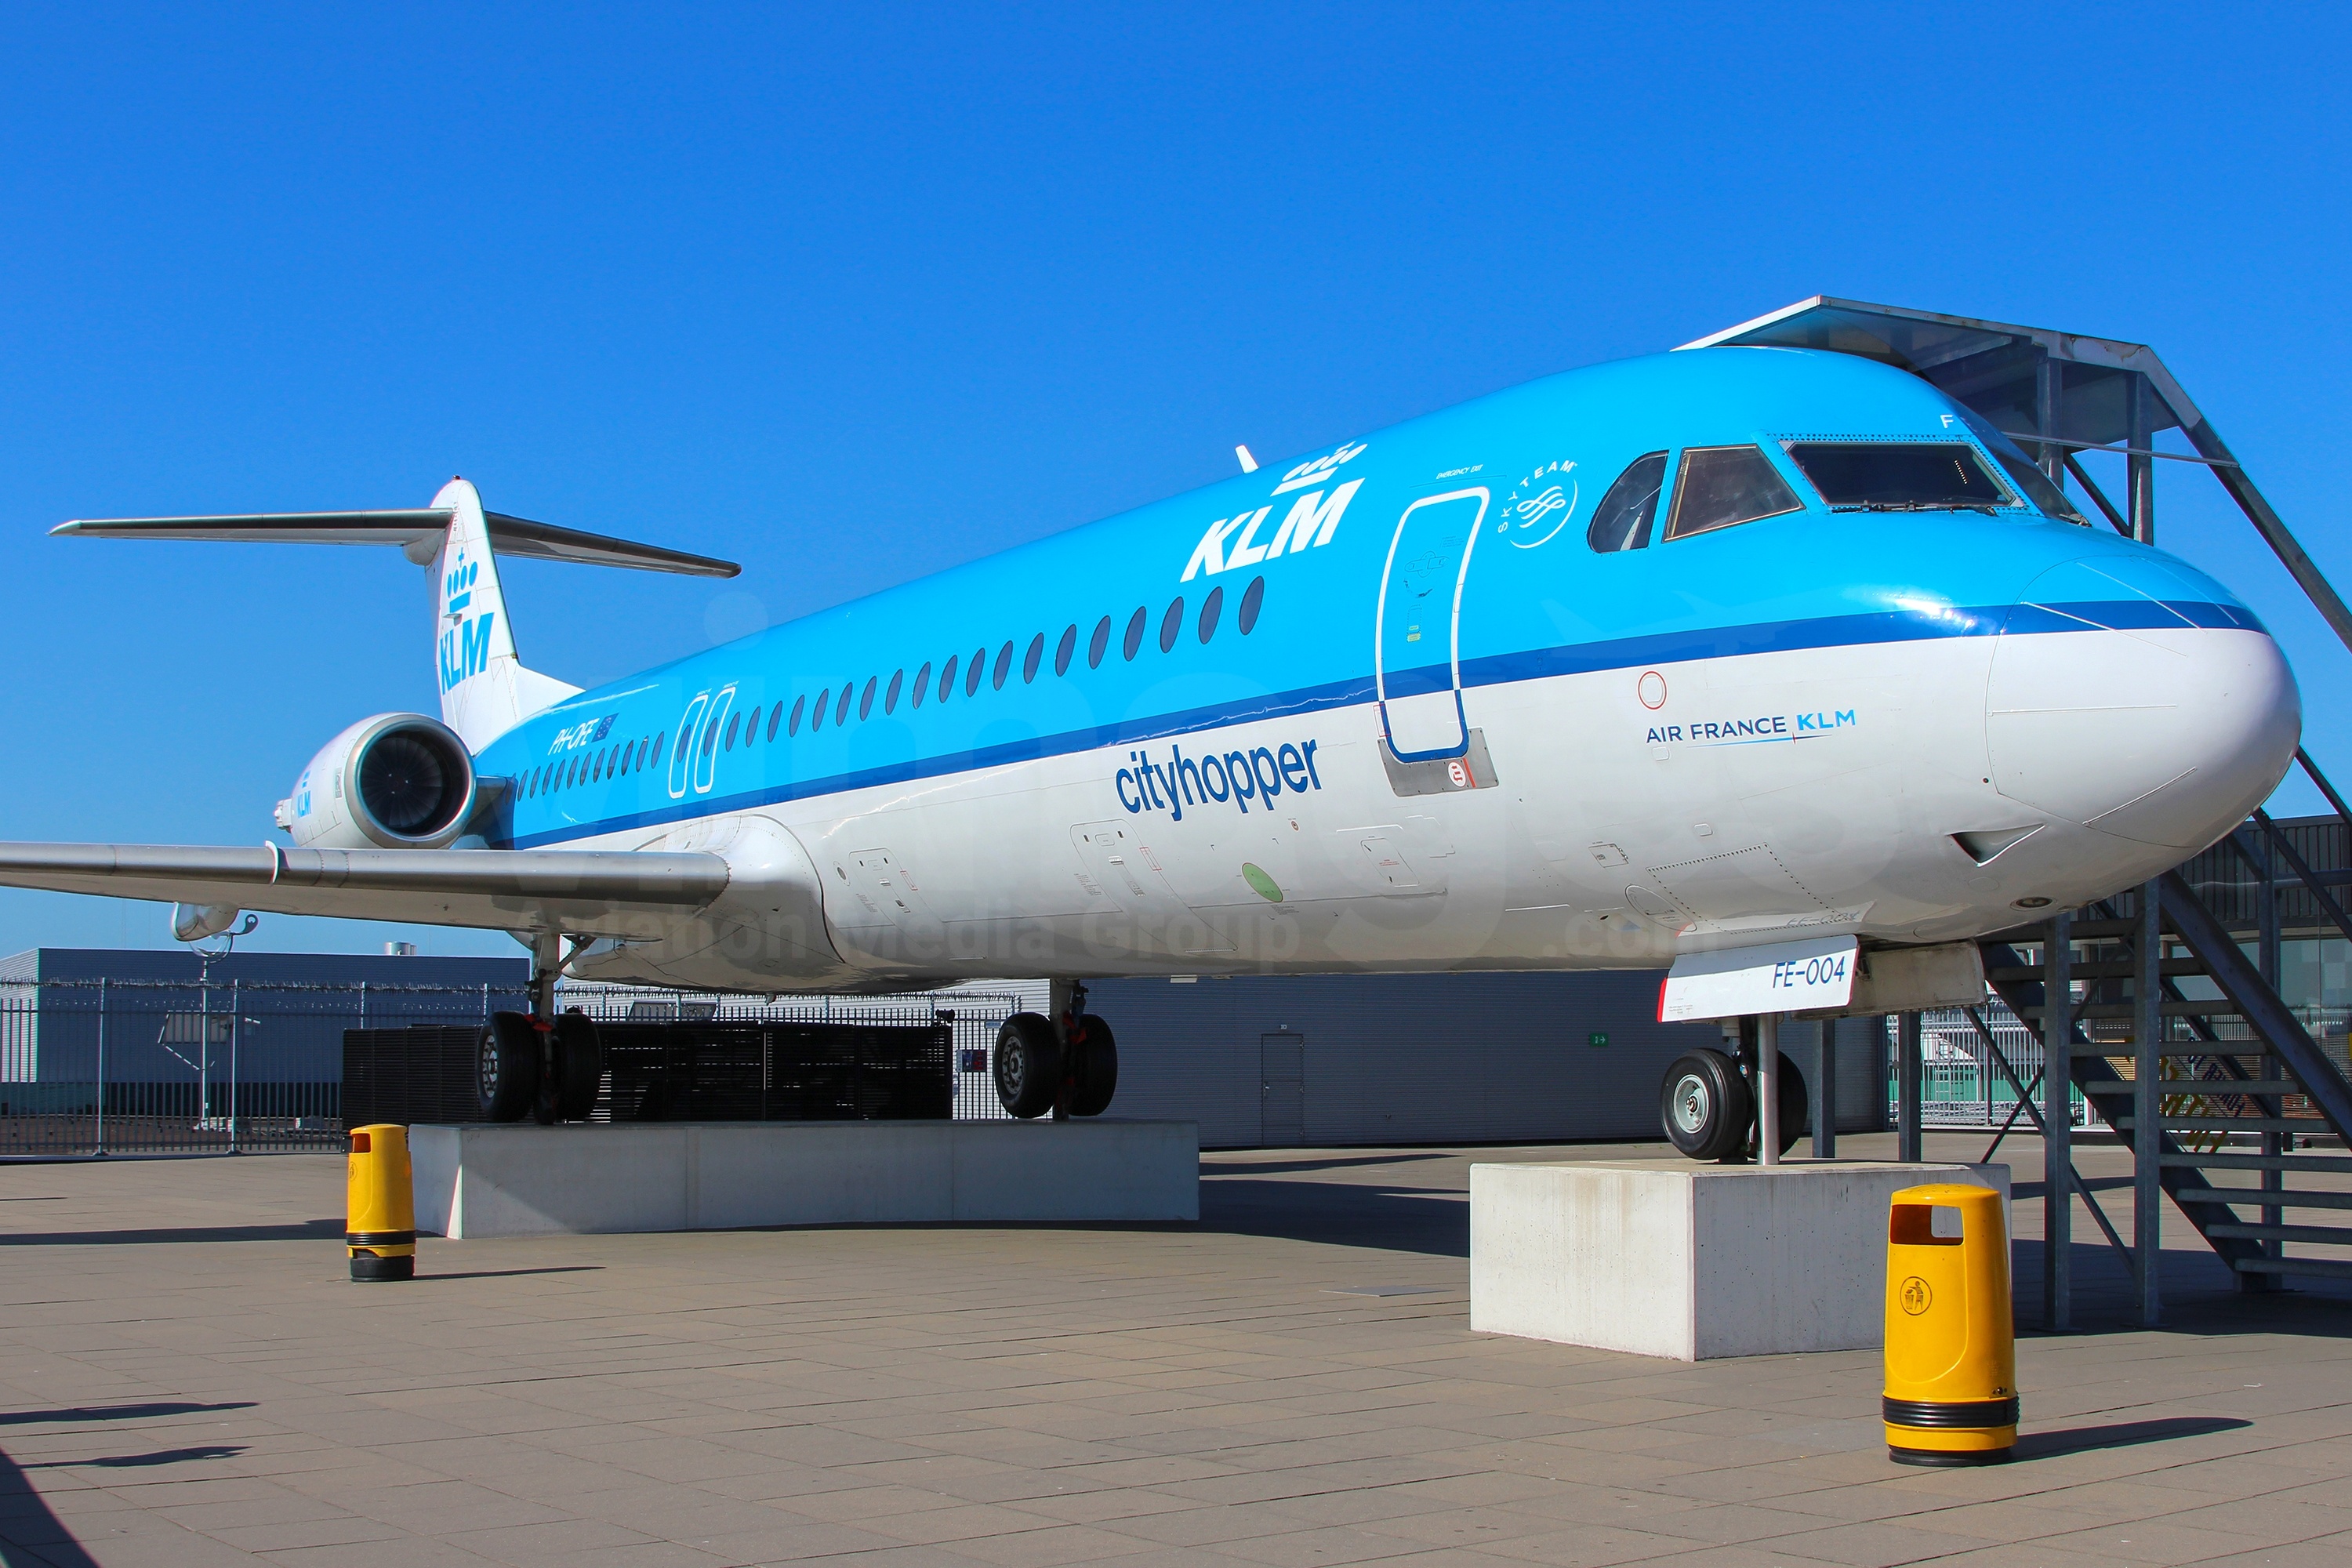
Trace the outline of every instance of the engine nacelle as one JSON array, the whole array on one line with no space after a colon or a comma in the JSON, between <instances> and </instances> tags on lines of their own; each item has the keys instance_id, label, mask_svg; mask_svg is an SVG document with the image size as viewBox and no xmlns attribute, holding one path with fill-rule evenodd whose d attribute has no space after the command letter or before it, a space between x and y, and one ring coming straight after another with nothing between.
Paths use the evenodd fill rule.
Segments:
<instances>
[{"instance_id":1,"label":"engine nacelle","mask_svg":"<svg viewBox=\"0 0 2352 1568\"><path fill-rule=\"evenodd\" d=\"M437 720L416 714L377 715L349 727L321 748L297 781L292 796L278 803L275 818L301 848L442 848L457 839L477 806L477 780L469 752L458 735Z\"/></svg>"}]
</instances>

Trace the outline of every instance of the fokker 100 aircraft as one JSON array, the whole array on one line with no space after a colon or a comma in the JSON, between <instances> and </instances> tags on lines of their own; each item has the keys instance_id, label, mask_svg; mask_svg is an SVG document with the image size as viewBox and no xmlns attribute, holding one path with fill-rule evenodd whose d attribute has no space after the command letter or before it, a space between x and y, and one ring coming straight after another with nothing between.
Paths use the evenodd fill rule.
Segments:
<instances>
[{"instance_id":1,"label":"fokker 100 aircraft","mask_svg":"<svg viewBox=\"0 0 2352 1568\"><path fill-rule=\"evenodd\" d=\"M0 884L171 901L183 939L215 933L247 910L507 929L532 947L538 1013L485 1036L485 1093L495 1116L576 1114L595 1083L593 1031L548 1019L556 973L717 990L890 992L988 975L1049 979L1054 1006L1007 1023L992 1069L1014 1114L1101 1111L1116 1080L1110 1028L1084 1009L1087 979L1121 975L1690 967L1738 976L1811 952L1837 978L1906 950L1950 952L2036 908L2074 906L2153 877L2223 836L2273 789L2299 743L2299 695L2273 637L2228 589L2161 551L2093 529L2006 436L1906 371L1830 352L1717 345L1598 365L1537 381L879 593L585 691L523 666L499 576L502 554L729 576L731 564L488 512L463 479L416 510L68 521L71 537L392 544L428 574L440 712L362 718L325 743L276 810L289 842L257 848L0 844ZM1669 1128L1691 1150L1721 1129Z\"/></svg>"}]
</instances>

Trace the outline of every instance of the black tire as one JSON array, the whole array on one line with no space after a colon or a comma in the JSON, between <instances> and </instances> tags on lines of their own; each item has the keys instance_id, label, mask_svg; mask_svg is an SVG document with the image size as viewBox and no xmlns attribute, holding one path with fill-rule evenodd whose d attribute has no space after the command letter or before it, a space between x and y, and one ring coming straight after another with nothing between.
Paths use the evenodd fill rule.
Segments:
<instances>
[{"instance_id":1,"label":"black tire","mask_svg":"<svg viewBox=\"0 0 2352 1568\"><path fill-rule=\"evenodd\" d=\"M1071 1043L1076 1056L1071 1115L1096 1116L1107 1110L1115 1093L1118 1075L1118 1058L1114 1037L1105 1019L1088 1013L1079 1019L1080 1037Z\"/></svg>"},{"instance_id":2,"label":"black tire","mask_svg":"<svg viewBox=\"0 0 2352 1568\"><path fill-rule=\"evenodd\" d=\"M1780 1056L1777 1079L1779 1110L1780 1153L1786 1154L1802 1137L1810 1110L1810 1096L1806 1080L1795 1063L1785 1052ZM1742 1144L1751 1154L1758 1145L1759 1129L1751 1127Z\"/></svg>"},{"instance_id":3,"label":"black tire","mask_svg":"<svg viewBox=\"0 0 2352 1568\"><path fill-rule=\"evenodd\" d=\"M552 1106L554 1120L568 1121L586 1121L593 1109L604 1071L604 1056L596 1025L583 1013L572 1010L555 1019L554 1035L557 1085Z\"/></svg>"},{"instance_id":4,"label":"black tire","mask_svg":"<svg viewBox=\"0 0 2352 1568\"><path fill-rule=\"evenodd\" d=\"M1753 1122L1753 1100L1746 1079L1731 1058L1719 1051L1702 1049L1677 1058L1669 1067L1660 1087L1660 1113L1664 1131L1678 1151L1697 1161L1715 1162L1737 1156L1748 1144Z\"/></svg>"},{"instance_id":5,"label":"black tire","mask_svg":"<svg viewBox=\"0 0 2352 1568\"><path fill-rule=\"evenodd\" d=\"M1007 1018L1000 1027L992 1063L992 1078L1003 1106L1013 1118L1033 1119L1052 1110L1062 1083L1062 1055L1055 1031L1048 1019L1036 1013L1017 1013Z\"/></svg>"},{"instance_id":6,"label":"black tire","mask_svg":"<svg viewBox=\"0 0 2352 1568\"><path fill-rule=\"evenodd\" d=\"M498 1011L482 1032L478 1061L478 1097L483 1120L493 1122L516 1122L530 1112L539 1089L541 1047L538 1031L528 1015Z\"/></svg>"}]
</instances>

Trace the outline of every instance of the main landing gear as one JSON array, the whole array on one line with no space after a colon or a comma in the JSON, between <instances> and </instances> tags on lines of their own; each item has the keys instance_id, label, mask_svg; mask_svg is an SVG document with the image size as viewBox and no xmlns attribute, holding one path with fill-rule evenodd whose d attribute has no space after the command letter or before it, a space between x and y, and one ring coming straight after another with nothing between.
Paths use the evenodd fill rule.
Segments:
<instances>
[{"instance_id":1,"label":"main landing gear","mask_svg":"<svg viewBox=\"0 0 2352 1568\"><path fill-rule=\"evenodd\" d=\"M1660 1086L1661 1120L1667 1136L1681 1152L1697 1161L1740 1163L1755 1158L1760 1146L1755 1079L1759 1058L1757 1019L1740 1020L1738 1055L1706 1048L1686 1053L1671 1063ZM1777 1156L1793 1147L1803 1129L1809 1100L1807 1086L1797 1066L1777 1045Z\"/></svg>"},{"instance_id":2,"label":"main landing gear","mask_svg":"<svg viewBox=\"0 0 2352 1568\"><path fill-rule=\"evenodd\" d=\"M1111 1029L1100 1016L1085 1012L1086 989L1080 982L1056 982L1051 990L1052 1018L1037 1013L1015 1013L1001 1026L992 1060L992 1078L1002 1104L1013 1117L1031 1120L1050 1111L1055 1121L1100 1114L1109 1105L1117 1085L1118 1058Z\"/></svg>"},{"instance_id":3,"label":"main landing gear","mask_svg":"<svg viewBox=\"0 0 2352 1568\"><path fill-rule=\"evenodd\" d=\"M534 939L534 972L530 986L534 1010L530 1013L495 1012L482 1032L479 1052L479 1103L483 1120L494 1122L517 1122L528 1116L541 1125L588 1120L604 1072L604 1050L593 1021L577 1008L556 1016L553 1011L554 983L562 963L560 933L544 933Z\"/></svg>"}]
</instances>

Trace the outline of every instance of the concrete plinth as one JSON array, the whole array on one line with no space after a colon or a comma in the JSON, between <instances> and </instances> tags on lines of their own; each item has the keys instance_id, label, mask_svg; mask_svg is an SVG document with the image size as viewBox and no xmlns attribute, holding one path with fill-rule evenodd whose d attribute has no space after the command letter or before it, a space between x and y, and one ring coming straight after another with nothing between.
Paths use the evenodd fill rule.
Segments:
<instances>
[{"instance_id":1,"label":"concrete plinth","mask_svg":"<svg viewBox=\"0 0 2352 1568\"><path fill-rule=\"evenodd\" d=\"M1810 1161L1774 1167L1703 1165L1679 1159L1600 1163L1477 1164L1471 1171L1471 1328L1476 1330L1683 1360L1876 1347L1882 1343L1888 1199L1896 1190L1926 1183L1952 1182L1995 1187L2008 1203L2008 1166Z\"/></svg>"},{"instance_id":2,"label":"concrete plinth","mask_svg":"<svg viewBox=\"0 0 2352 1568\"><path fill-rule=\"evenodd\" d=\"M1198 1126L1191 1121L1084 1119L1063 1122L882 1121L415 1126L410 1131L417 1229L457 1238L566 1233L614 1233L850 1224L1057 1221L1190 1221L1198 1219Z\"/></svg>"}]
</instances>

